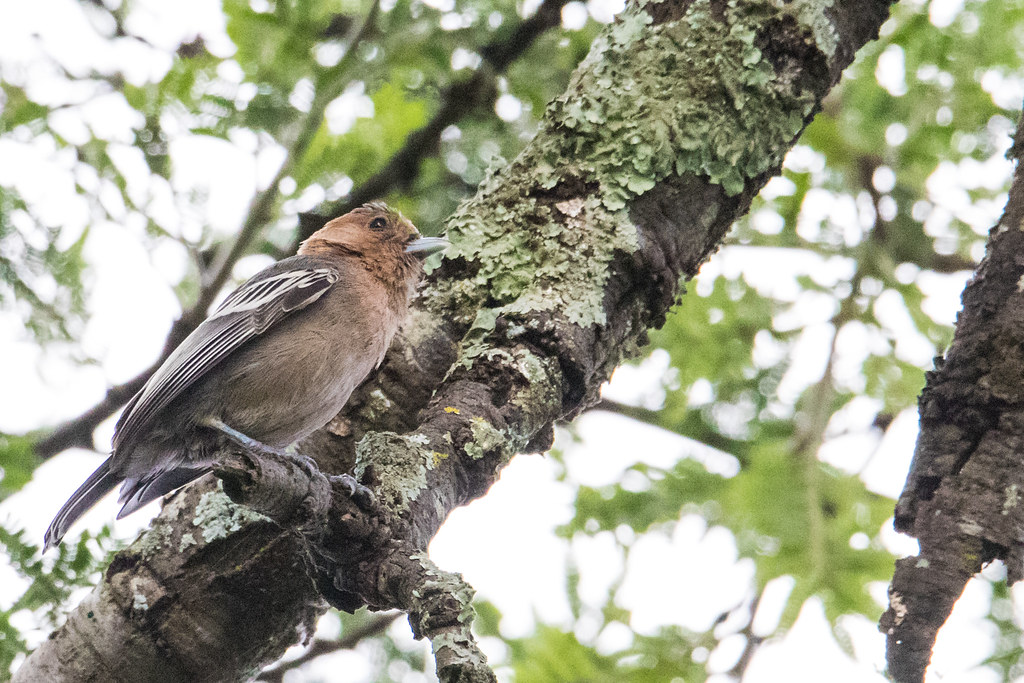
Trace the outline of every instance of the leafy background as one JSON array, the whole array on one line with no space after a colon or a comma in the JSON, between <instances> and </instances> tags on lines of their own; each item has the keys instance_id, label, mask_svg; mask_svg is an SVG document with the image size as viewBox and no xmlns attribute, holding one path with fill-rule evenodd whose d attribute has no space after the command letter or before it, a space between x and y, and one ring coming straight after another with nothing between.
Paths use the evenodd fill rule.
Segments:
<instances>
[{"instance_id":1,"label":"leafy background","mask_svg":"<svg viewBox=\"0 0 1024 683\"><path fill-rule=\"evenodd\" d=\"M487 499L455 515L431 549L436 559L480 588L477 628L503 679L521 681L783 680L819 680L822 675L880 681L882 637L873 632L895 556L915 547L891 531L891 513L914 444L916 398L932 360L951 340L957 298L1005 201L1010 167L1003 157L1024 95L1024 3L1016 0L905 2L847 73L747 217L740 221L636 362L619 370L599 407L560 431L556 449L544 458L519 458ZM619 8L613 3L545 2L562 24L538 34L518 60L495 66L493 56L539 5L477 0L257 0L191 1L171 9L139 0L51 0L27 5L6 1L0 35L0 372L0 518L0 676L12 669L98 577L105 559L133 529L97 527L40 560L37 532L75 484L67 467L97 457L74 449L41 466L33 447L49 428L80 413L156 359L173 318L292 249L301 212L337 207L371 183L430 234L493 166L515 156L602 26ZM356 681L430 681L430 655L393 616L330 614L313 647L263 674L265 680L328 680L341 665ZM968 588L932 666L936 680L1019 680L1020 600L995 566ZM99 451L110 434L109 420L96 432ZM404 157L423 129L426 142Z\"/></svg>"}]
</instances>

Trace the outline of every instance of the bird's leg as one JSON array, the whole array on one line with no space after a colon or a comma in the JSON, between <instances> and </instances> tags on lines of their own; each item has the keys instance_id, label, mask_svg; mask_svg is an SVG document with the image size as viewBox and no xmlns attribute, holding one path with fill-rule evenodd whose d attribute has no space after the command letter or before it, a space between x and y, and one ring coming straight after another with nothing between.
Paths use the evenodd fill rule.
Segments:
<instances>
[{"instance_id":1,"label":"bird's leg","mask_svg":"<svg viewBox=\"0 0 1024 683\"><path fill-rule=\"evenodd\" d=\"M208 427L217 431L226 437L229 441L247 451L257 454L277 455L278 456L284 455L283 451L274 448L252 438L228 425L220 419L215 417L210 417L205 419L201 422L202 426Z\"/></svg>"},{"instance_id":2,"label":"bird's leg","mask_svg":"<svg viewBox=\"0 0 1024 683\"><path fill-rule=\"evenodd\" d=\"M305 455L287 453L264 444L231 427L218 418L211 417L205 419L202 424L221 433L231 442L247 451L257 454L267 454L290 458L305 468L311 474L320 471L314 460ZM376 503L376 498L371 489L359 483L354 476L347 473L330 477L331 483L339 483L353 501L361 508L365 510L369 509Z\"/></svg>"},{"instance_id":3,"label":"bird's leg","mask_svg":"<svg viewBox=\"0 0 1024 683\"><path fill-rule=\"evenodd\" d=\"M321 471L313 459L300 454L293 454L267 445L233 428L218 418L210 417L202 421L202 425L221 432L230 442L249 452L258 455L286 458L295 462L307 472L311 477Z\"/></svg>"}]
</instances>

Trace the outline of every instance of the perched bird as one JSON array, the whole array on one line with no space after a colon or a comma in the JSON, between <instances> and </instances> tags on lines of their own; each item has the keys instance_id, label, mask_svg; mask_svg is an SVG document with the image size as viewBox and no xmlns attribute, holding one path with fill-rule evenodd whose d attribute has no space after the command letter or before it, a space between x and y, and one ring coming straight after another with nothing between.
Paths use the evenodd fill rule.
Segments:
<instances>
[{"instance_id":1,"label":"perched bird","mask_svg":"<svg viewBox=\"0 0 1024 683\"><path fill-rule=\"evenodd\" d=\"M111 456L90 476L59 511L45 535L46 550L57 545L72 524L110 490L121 483L119 518L209 472L225 439L248 449L281 449L324 425L340 411L355 388L380 364L406 312L410 295L420 276L422 259L447 247L446 239L420 237L415 225L382 203L369 203L329 222L300 245L297 255L273 264L244 283L181 343L126 406L116 426Z\"/></svg>"}]
</instances>

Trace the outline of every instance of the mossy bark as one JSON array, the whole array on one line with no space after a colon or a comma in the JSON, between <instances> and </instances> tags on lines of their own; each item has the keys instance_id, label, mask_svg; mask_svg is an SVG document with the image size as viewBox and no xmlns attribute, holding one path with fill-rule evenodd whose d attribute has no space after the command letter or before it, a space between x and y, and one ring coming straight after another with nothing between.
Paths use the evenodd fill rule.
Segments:
<instances>
[{"instance_id":1,"label":"mossy bark","mask_svg":"<svg viewBox=\"0 0 1024 683\"><path fill-rule=\"evenodd\" d=\"M447 224L453 246L440 269L431 274L406 327L378 376L359 390L341 416L299 447L329 473L353 471L377 493L377 506L367 512L337 497L328 524L314 534L235 514L228 535L207 534L185 510L200 493L194 489L176 497L145 537L120 555L90 601L102 601L116 618L88 622L78 610L19 670L16 680L80 680L86 670L97 680L151 680L150 671L182 680L242 680L312 629L323 597L341 607L404 608L418 634L432 639L442 680L487 680L489 676L469 633L468 586L430 566L422 551L451 510L485 493L514 453L544 451L550 444L554 422L571 418L598 400L600 387L620 360L646 342L646 330L658 326L680 293L680 281L693 276L766 182L860 46L875 36L891 5L887 0L841 3L824 0L637 0L599 38L562 97L551 105L536 137L516 160L490 176ZM159 601L140 614L127 597L111 598L112 589L136 578L158 576ZM113 642L111 628L125 648L144 653L100 654L89 642ZM181 646L197 622L205 625L194 647ZM246 625L244 641L232 633L236 620ZM193 613L191 623L162 616ZM184 602L198 591L208 599ZM250 571L252 591L243 590Z\"/></svg>"}]
</instances>

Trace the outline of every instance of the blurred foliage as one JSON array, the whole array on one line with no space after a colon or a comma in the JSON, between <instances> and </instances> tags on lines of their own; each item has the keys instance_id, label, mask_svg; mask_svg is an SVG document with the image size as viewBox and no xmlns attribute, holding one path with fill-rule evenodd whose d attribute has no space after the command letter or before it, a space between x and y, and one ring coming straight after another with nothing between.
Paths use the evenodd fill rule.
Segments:
<instances>
[{"instance_id":1,"label":"blurred foliage","mask_svg":"<svg viewBox=\"0 0 1024 683\"><path fill-rule=\"evenodd\" d=\"M62 621L67 609L74 604L71 599L74 591L91 588L99 580L100 574L120 545L112 539L108 527L95 535L85 532L75 543L66 543L58 547L55 556L45 561L40 558L41 546L33 544L24 532L13 532L0 525L0 548L6 553L17 576L16 580L4 579L24 586L24 592L11 604L0 611L0 672L8 672L16 657L31 651L26 635L30 632L33 639L44 637Z\"/></svg>"},{"instance_id":2,"label":"blurred foliage","mask_svg":"<svg viewBox=\"0 0 1024 683\"><path fill-rule=\"evenodd\" d=\"M87 230L69 243L61 237L59 227L36 229L28 208L15 191L0 185L0 309L14 313L28 333L41 342L73 340L80 331L84 312L82 273L85 266L82 256ZM16 109L15 116L25 111L23 106Z\"/></svg>"},{"instance_id":3,"label":"blurred foliage","mask_svg":"<svg viewBox=\"0 0 1024 683\"><path fill-rule=\"evenodd\" d=\"M0 501L18 490L30 480L37 462L33 449L34 435L11 435L0 433Z\"/></svg>"},{"instance_id":4,"label":"blurred foliage","mask_svg":"<svg viewBox=\"0 0 1024 683\"><path fill-rule=\"evenodd\" d=\"M842 618L856 613L874 621L883 608L868 591L891 573L893 555L882 538L894 501L869 490L861 476L897 415L914 408L931 356L942 352L952 335L951 319L935 314L930 293L950 281L963 284L1004 201L1008 179L1001 161L1024 90L1024 1L966 0L955 14L937 3L907 0L897 5L880 38L863 49L787 160L782 177L772 181L651 342L655 357L668 359L656 409L608 403L605 407L678 435L694 446L670 465L651 465L640 448L619 482L582 486L567 465L561 479L575 495L575 515L559 529L571 568L564 587L572 615L568 623L540 623L528 637L503 636L498 608L481 600L477 630L505 644L496 666L515 681L694 681L715 673L738 679L762 642L783 638L811 597L821 602L838 642L852 653ZM249 251L276 254L291 241L299 213L343 197L378 172L440 110L445 93L483 69L490 77L425 154L411 182L396 182L387 197L431 234L495 161L514 158L600 28L598 4L570 3L563 15L576 23L548 31L502 73L488 72L487 45L501 45L529 11L497 0L394 0L373 11L368 0L223 0L223 36L181 34L173 46L135 33L133 18L149 11L140 0L82 1L77 29L117 49L141 51L164 66L140 73L123 56L72 63L40 41L34 63L0 60L0 160L44 156L53 191L41 194L10 168L0 174L0 316L17 327L11 338L88 362L73 346L89 329L91 265L86 258L93 226L114 221L153 254L169 244L194 257L170 283L187 309L229 235L210 226L211 196L176 168L175 145L215 140L253 158L284 158L286 172L269 192L271 209ZM624 595L636 546L644 539L667 538L692 519L708 534L725 532L735 545L736 559L754 570L716 622L702 631L667 623L653 631L637 628ZM62 547L51 568L22 534L0 529L0 543L26 591L0 614L0 673L26 648L27 631L52 627L74 588L93 581L112 546L107 532ZM989 621L997 644L984 665L1004 681L1020 675L1021 623L1005 586L993 584ZM379 681L413 680L432 669L429 656L390 631L359 644ZM589 568L573 561L580 546L595 539L610 539L621 558L619 574L600 603L578 589ZM0 435L0 500L19 490L32 476L31 436ZM767 587L780 578L792 582L779 618L765 635L751 623ZM131 122L120 131L87 115L88 103L102 98ZM338 615L341 637L360 624L360 616ZM725 640L744 642L739 654L720 656ZM705 591L704 586L663 586L660 590ZM617 634L614 646L598 646L601 634ZM354 39L369 16L375 17L356 46ZM584 440L569 446L565 457L588 446Z\"/></svg>"}]
</instances>

